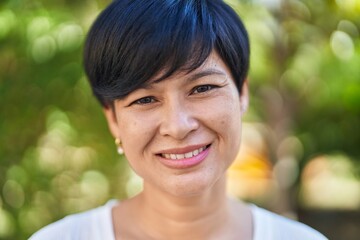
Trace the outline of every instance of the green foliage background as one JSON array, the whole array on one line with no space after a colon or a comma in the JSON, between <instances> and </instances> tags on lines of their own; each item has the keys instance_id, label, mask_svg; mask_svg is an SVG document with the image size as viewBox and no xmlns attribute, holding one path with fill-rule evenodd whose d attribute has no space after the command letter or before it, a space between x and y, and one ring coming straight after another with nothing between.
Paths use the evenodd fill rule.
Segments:
<instances>
[{"instance_id":1,"label":"green foliage background","mask_svg":"<svg viewBox=\"0 0 360 240\"><path fill-rule=\"evenodd\" d=\"M41 227L68 214L91 208L104 203L110 198L125 198L129 193L129 180L131 176L124 160L117 156L112 138L109 133L99 105L92 96L82 68L82 45L88 28L97 15L110 1L100 0L36 0L8 0L0 2L0 239L24 239ZM302 143L303 151L298 157L301 167L315 154L340 154L353 162L355 167L353 174L359 176L360 142L360 41L359 37L360 15L360 1L341 0L239 1L229 1L244 19L250 34L252 46L250 85L252 98L247 120L261 122L273 130L270 147L272 159L276 162L278 145L288 136L295 136Z\"/></svg>"}]
</instances>

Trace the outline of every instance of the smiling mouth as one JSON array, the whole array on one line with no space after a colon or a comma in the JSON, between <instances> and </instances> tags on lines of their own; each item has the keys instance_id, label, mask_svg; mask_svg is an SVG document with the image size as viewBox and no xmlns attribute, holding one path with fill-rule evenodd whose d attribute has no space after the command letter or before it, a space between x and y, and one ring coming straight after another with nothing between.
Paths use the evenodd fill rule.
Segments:
<instances>
[{"instance_id":1,"label":"smiling mouth","mask_svg":"<svg viewBox=\"0 0 360 240\"><path fill-rule=\"evenodd\" d=\"M171 160L179 160L184 159L191 158L198 155L205 150L210 147L210 143L209 145L202 147L193 151L187 152L188 153L178 154L157 154L163 158Z\"/></svg>"}]
</instances>

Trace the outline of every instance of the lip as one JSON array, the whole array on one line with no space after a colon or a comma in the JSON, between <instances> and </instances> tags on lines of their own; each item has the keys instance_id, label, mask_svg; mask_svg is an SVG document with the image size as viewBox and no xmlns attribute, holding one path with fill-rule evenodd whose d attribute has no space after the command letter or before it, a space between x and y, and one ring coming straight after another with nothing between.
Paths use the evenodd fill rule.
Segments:
<instances>
[{"instance_id":1,"label":"lip","mask_svg":"<svg viewBox=\"0 0 360 240\"><path fill-rule=\"evenodd\" d=\"M157 155L162 154L184 154L188 152L191 152L198 149L202 147L205 147L211 144L196 144L198 145L193 145L180 148L174 148L162 150L156 153Z\"/></svg>"},{"instance_id":2,"label":"lip","mask_svg":"<svg viewBox=\"0 0 360 240\"><path fill-rule=\"evenodd\" d=\"M164 151L161 151L162 154L183 154L188 152L193 151L202 147L207 147L202 152L197 155L190 158L178 159L175 160L169 159L162 157L160 153L156 155L161 163L167 167L174 169L184 169L193 167L199 164L205 160L209 153L211 148L210 144L206 145L202 144L204 145L193 145L188 147L173 149L168 149Z\"/></svg>"}]
</instances>

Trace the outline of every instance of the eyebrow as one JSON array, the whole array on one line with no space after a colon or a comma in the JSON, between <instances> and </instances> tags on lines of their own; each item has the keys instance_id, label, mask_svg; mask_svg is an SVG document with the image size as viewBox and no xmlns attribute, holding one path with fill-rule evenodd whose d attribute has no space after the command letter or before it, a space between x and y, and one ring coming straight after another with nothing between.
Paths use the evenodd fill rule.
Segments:
<instances>
[{"instance_id":1,"label":"eyebrow","mask_svg":"<svg viewBox=\"0 0 360 240\"><path fill-rule=\"evenodd\" d=\"M216 75L225 76L226 78L227 74L226 73L220 70L212 68L210 68L191 74L186 78L186 82L192 82L196 80L207 76ZM148 89L152 88L152 85L154 85L163 81L167 79L162 79L160 80L156 80L145 84L142 88Z\"/></svg>"},{"instance_id":2,"label":"eyebrow","mask_svg":"<svg viewBox=\"0 0 360 240\"><path fill-rule=\"evenodd\" d=\"M206 70L195 73L188 78L187 79L186 81L189 82L191 82L203 77L212 75L216 75L227 76L224 72L217 69L210 68L208 69L204 69Z\"/></svg>"}]
</instances>

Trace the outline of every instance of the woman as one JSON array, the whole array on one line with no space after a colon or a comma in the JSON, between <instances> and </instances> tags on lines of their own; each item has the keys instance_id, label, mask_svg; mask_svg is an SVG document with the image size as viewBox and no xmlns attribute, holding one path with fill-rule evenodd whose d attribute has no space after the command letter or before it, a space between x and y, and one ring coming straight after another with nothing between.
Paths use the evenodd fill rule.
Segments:
<instances>
[{"instance_id":1,"label":"woman","mask_svg":"<svg viewBox=\"0 0 360 240\"><path fill-rule=\"evenodd\" d=\"M102 105L110 130L116 141L120 153L124 152L132 168L144 181L143 191L133 198L120 202L113 201L102 207L67 217L40 230L31 239L171 239L241 239L245 240L286 239L326 239L321 234L306 226L281 217L254 206L227 199L225 192L225 173L238 152L241 132L241 118L248 106L248 90L246 80L249 64L249 42L245 28L235 12L221 0L117 0L101 13L90 30L85 47L85 68L94 93Z\"/></svg>"}]
</instances>

